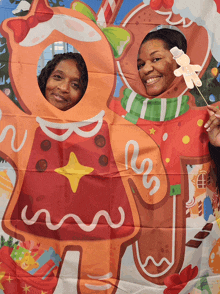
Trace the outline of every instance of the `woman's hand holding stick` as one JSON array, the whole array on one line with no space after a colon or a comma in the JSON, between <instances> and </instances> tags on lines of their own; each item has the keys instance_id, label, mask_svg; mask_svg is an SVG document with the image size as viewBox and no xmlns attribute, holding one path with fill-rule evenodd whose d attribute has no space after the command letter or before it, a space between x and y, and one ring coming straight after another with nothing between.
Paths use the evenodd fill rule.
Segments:
<instances>
[{"instance_id":1,"label":"woman's hand holding stick","mask_svg":"<svg viewBox=\"0 0 220 294\"><path fill-rule=\"evenodd\" d=\"M204 126L207 132L208 132L209 138L211 144L217 147L220 147L220 112L219 108L216 107L211 105L208 105L207 108L210 117L209 118L209 119Z\"/></svg>"}]
</instances>

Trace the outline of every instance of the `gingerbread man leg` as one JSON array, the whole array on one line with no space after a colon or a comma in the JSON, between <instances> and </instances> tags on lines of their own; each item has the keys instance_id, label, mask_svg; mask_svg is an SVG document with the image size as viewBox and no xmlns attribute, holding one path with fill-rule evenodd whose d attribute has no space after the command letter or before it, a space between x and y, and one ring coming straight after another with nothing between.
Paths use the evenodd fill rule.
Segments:
<instances>
[{"instance_id":1,"label":"gingerbread man leg","mask_svg":"<svg viewBox=\"0 0 220 294\"><path fill-rule=\"evenodd\" d=\"M192 80L192 76L191 75L189 76L184 76L185 81L187 86L189 89L193 89L194 87L193 81Z\"/></svg>"},{"instance_id":2,"label":"gingerbread man leg","mask_svg":"<svg viewBox=\"0 0 220 294\"><path fill-rule=\"evenodd\" d=\"M164 278L179 271L182 265L185 247L185 229L186 225L183 196L181 195L177 195L169 196L168 193L161 203L151 206L146 206L143 202L140 193L132 180L129 181L139 212L141 221L141 229L139 238L133 245L133 250L135 263L138 270L143 277L149 281L156 284L161 285L164 283Z\"/></svg>"},{"instance_id":3,"label":"gingerbread man leg","mask_svg":"<svg viewBox=\"0 0 220 294\"><path fill-rule=\"evenodd\" d=\"M120 244L116 241L107 240L103 241L96 242L88 241L83 248L79 268L78 289L78 293L83 294L90 294L94 293L95 294L99 293L112 294L117 291L118 278L119 274L120 259Z\"/></svg>"},{"instance_id":4,"label":"gingerbread man leg","mask_svg":"<svg viewBox=\"0 0 220 294\"><path fill-rule=\"evenodd\" d=\"M202 86L202 83L200 79L197 74L193 74L192 78L195 85L199 87Z\"/></svg>"}]
</instances>

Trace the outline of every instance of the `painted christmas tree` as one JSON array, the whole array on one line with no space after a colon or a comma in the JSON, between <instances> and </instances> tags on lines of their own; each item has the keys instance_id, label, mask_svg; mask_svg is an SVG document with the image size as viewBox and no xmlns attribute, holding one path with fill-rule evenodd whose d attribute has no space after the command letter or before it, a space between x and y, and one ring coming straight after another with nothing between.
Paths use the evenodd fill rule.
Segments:
<instances>
[{"instance_id":1,"label":"painted christmas tree","mask_svg":"<svg viewBox=\"0 0 220 294\"><path fill-rule=\"evenodd\" d=\"M16 98L11 85L8 70L9 54L7 46L6 39L2 36L0 34L0 90L4 92L17 106L21 108Z\"/></svg>"}]
</instances>

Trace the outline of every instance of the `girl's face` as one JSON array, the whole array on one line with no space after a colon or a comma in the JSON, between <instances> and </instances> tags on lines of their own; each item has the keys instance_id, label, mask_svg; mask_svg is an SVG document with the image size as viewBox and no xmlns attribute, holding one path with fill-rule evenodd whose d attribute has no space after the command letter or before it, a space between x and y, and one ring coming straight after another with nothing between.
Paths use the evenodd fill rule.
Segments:
<instances>
[{"instance_id":1,"label":"girl's face","mask_svg":"<svg viewBox=\"0 0 220 294\"><path fill-rule=\"evenodd\" d=\"M82 97L82 88L80 82L81 75L78 69L77 70L76 62L71 59L61 61L57 64L54 70L49 77L46 85L45 94L47 101L60 110L65 111L76 105Z\"/></svg>"},{"instance_id":2,"label":"girl's face","mask_svg":"<svg viewBox=\"0 0 220 294\"><path fill-rule=\"evenodd\" d=\"M145 87L147 95L152 98L157 96L161 94L167 90L175 79L174 70L178 67L170 51L166 47L164 41L155 39L156 40L150 40L144 43L141 47L139 51L138 59L137 64L138 62L138 68L140 77Z\"/></svg>"}]
</instances>

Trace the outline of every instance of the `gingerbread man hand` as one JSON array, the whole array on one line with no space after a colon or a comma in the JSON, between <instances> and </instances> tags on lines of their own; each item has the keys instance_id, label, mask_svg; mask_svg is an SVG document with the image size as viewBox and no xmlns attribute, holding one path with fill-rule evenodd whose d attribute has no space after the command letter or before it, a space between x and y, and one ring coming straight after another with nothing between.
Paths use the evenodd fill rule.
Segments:
<instances>
[{"instance_id":1,"label":"gingerbread man hand","mask_svg":"<svg viewBox=\"0 0 220 294\"><path fill-rule=\"evenodd\" d=\"M191 89L194 88L194 84L199 87L203 84L202 83L200 79L196 73L197 72L201 71L201 66L199 65L191 65L189 56L184 53L182 49L181 51L178 47L174 47L169 51L172 53L173 57L176 61L179 66L180 64L180 67L174 71L174 75L178 77L180 77L182 74L186 83L187 87Z\"/></svg>"}]
</instances>

